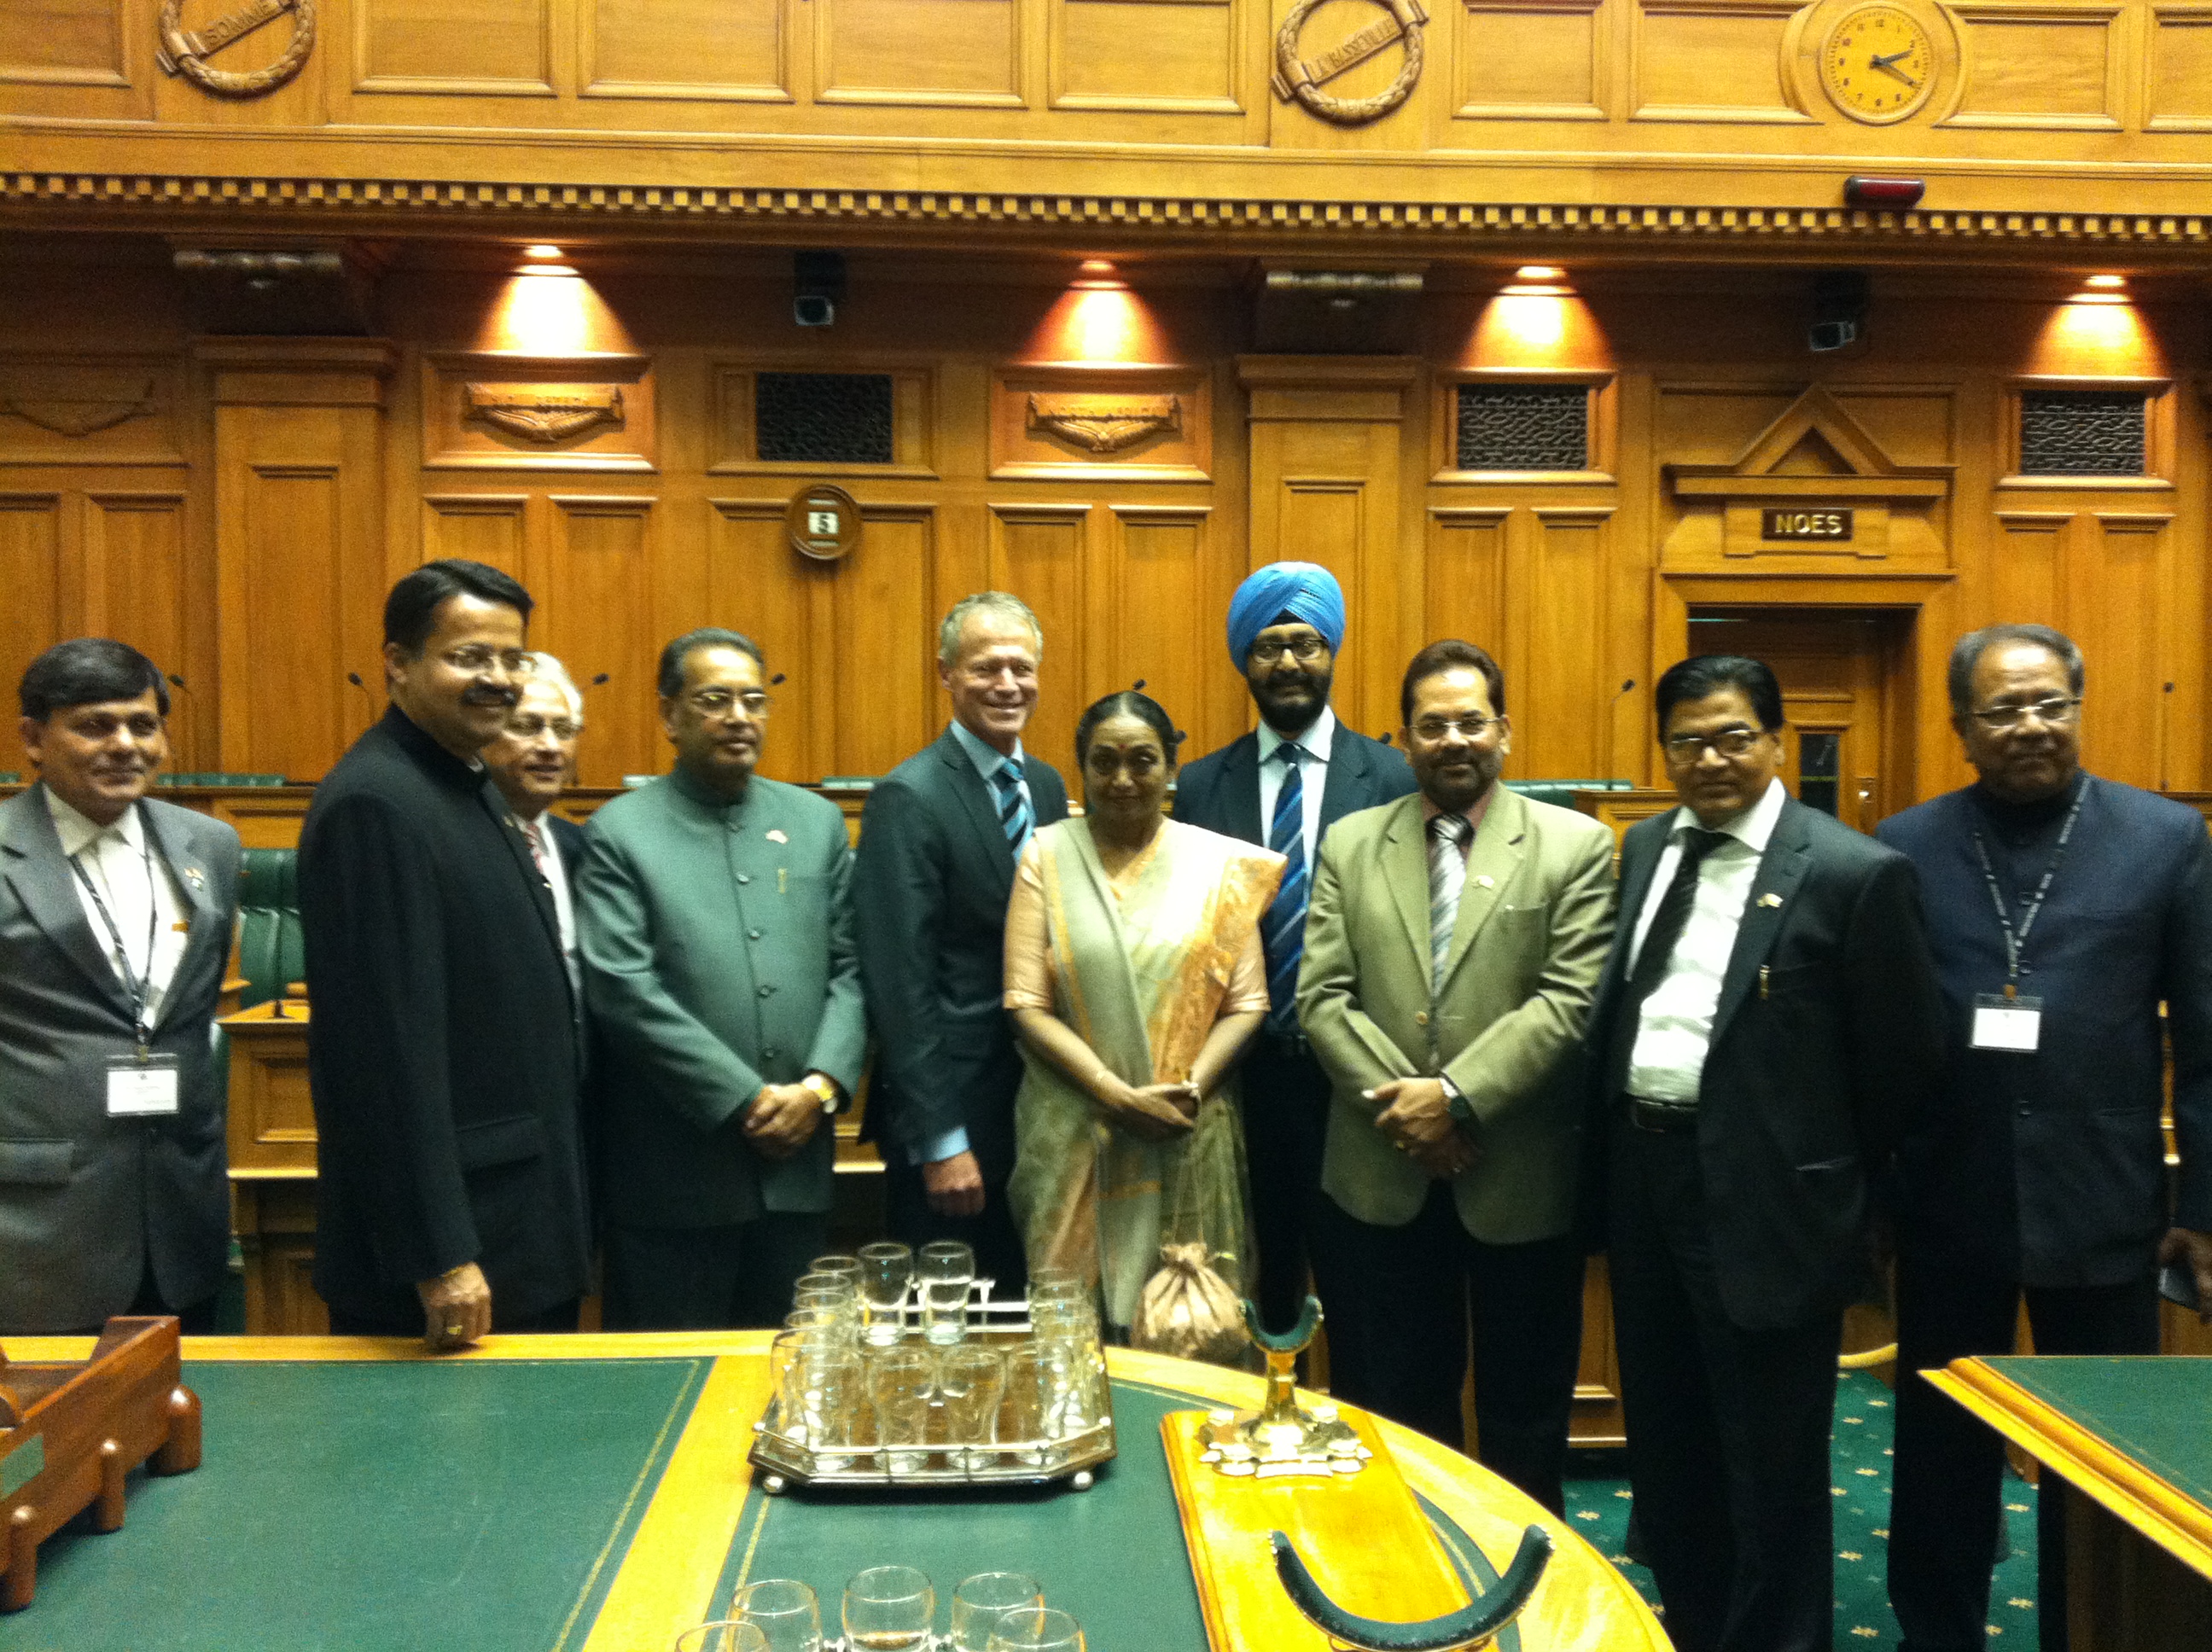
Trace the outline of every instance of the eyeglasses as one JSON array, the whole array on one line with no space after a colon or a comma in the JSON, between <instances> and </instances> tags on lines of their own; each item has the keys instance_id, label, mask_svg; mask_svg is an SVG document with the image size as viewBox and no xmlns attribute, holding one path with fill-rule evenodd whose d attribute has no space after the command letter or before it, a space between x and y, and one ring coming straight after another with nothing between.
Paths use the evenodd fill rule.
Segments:
<instances>
[{"instance_id":1,"label":"eyeglasses","mask_svg":"<svg viewBox=\"0 0 2212 1652\"><path fill-rule=\"evenodd\" d=\"M1749 754L1765 732L1736 727L1710 735L1683 734L1668 738L1663 744L1669 762L1683 765L1698 761L1708 749L1729 759L1739 759Z\"/></svg>"},{"instance_id":2,"label":"eyeglasses","mask_svg":"<svg viewBox=\"0 0 2212 1652\"><path fill-rule=\"evenodd\" d=\"M752 690L738 693L718 689L706 689L685 696L686 703L704 718L714 720L728 716L734 708L741 708L747 717L758 718L767 715L773 703L772 696L765 691Z\"/></svg>"},{"instance_id":3,"label":"eyeglasses","mask_svg":"<svg viewBox=\"0 0 2212 1652\"><path fill-rule=\"evenodd\" d=\"M1467 740L1480 739L1489 727L1504 722L1503 718L1470 715L1456 719L1432 716L1423 718L1413 726L1413 732L1425 744L1437 742L1455 732Z\"/></svg>"},{"instance_id":4,"label":"eyeglasses","mask_svg":"<svg viewBox=\"0 0 2212 1652\"><path fill-rule=\"evenodd\" d=\"M2027 704L1994 707L1968 713L1987 730L2002 731L2017 727L2031 713L2044 724L2061 726L2073 722L2081 701L2079 697L2053 697Z\"/></svg>"},{"instance_id":5,"label":"eyeglasses","mask_svg":"<svg viewBox=\"0 0 2212 1652\"><path fill-rule=\"evenodd\" d=\"M582 731L581 722L564 719L549 720L535 714L525 714L510 717L506 726L508 732L526 739L534 739L549 731L558 739L564 742L579 738Z\"/></svg>"},{"instance_id":6,"label":"eyeglasses","mask_svg":"<svg viewBox=\"0 0 2212 1652\"><path fill-rule=\"evenodd\" d=\"M483 645L469 645L450 651L442 656L444 663L461 671L473 675L482 675L496 664L511 676L526 676L532 671L533 661L530 653L520 649L497 650Z\"/></svg>"},{"instance_id":7,"label":"eyeglasses","mask_svg":"<svg viewBox=\"0 0 2212 1652\"><path fill-rule=\"evenodd\" d=\"M1252 644L1249 652L1249 658L1262 664L1278 663L1287 653L1301 663L1310 663L1322 657L1328 652L1327 642L1318 636L1308 635L1286 641L1271 639L1260 640Z\"/></svg>"}]
</instances>

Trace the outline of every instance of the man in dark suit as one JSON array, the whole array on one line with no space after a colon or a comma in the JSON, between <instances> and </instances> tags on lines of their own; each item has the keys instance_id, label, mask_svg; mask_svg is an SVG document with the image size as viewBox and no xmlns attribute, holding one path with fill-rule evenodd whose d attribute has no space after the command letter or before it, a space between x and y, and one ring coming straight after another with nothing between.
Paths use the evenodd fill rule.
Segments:
<instances>
[{"instance_id":1,"label":"man in dark suit","mask_svg":"<svg viewBox=\"0 0 2212 1652\"><path fill-rule=\"evenodd\" d=\"M1682 807L1632 828L1622 845L1620 920L1591 1025L1592 1108L1586 1131L1593 1214L1604 1218L1638 1519L1675 1643L1684 1652L1805 1652L1831 1645L1833 1603L1829 1444L1843 1310L1869 1281L1873 1190L1941 1060L1941 1005L1908 861L1789 797L1782 786L1782 695L1768 667L1739 656L1699 656L1670 667L1655 689L1664 762Z\"/></svg>"},{"instance_id":2,"label":"man in dark suit","mask_svg":"<svg viewBox=\"0 0 2212 1652\"><path fill-rule=\"evenodd\" d=\"M1015 596L984 592L956 603L939 628L939 673L952 701L953 721L939 738L877 782L865 810L854 873L854 902L869 1017L877 1038L877 1063L864 1127L884 1155L890 1230L910 1243L949 1237L972 1244L981 1272L997 1278L1002 1293L1023 1288L1027 1271L1005 1194L1014 1157L1013 1105L1023 1069L1002 1003L1004 926L1018 853L1035 829L1066 817L1065 785L1051 765L1024 752L1019 737L1036 704L1042 641L1034 614Z\"/></svg>"},{"instance_id":3,"label":"man in dark suit","mask_svg":"<svg viewBox=\"0 0 2212 1652\"><path fill-rule=\"evenodd\" d=\"M1285 562L1262 568L1243 582L1231 601L1227 626L1230 654L1245 677L1261 720L1259 729L1182 767L1171 812L1175 819L1272 848L1286 857L1285 877L1261 925L1271 999L1268 1018L1244 1057L1241 1088L1259 1269L1255 1299L1267 1324L1285 1329L1296 1321L1308 1289L1310 1225L1319 1193L1332 1085L1300 1028L1295 1002L1311 879L1324 832L1346 814L1395 801L1416 790L1412 770L1400 752L1338 723L1329 702L1334 662L1346 628L1344 597L1335 577L1316 564Z\"/></svg>"},{"instance_id":4,"label":"man in dark suit","mask_svg":"<svg viewBox=\"0 0 2212 1652\"><path fill-rule=\"evenodd\" d=\"M531 598L510 576L483 564L451 560L428 563L396 584L385 607L385 662L392 705L319 785L302 830L298 884L311 995L310 1075L320 1145L315 1284L339 1333L423 1335L433 1349L463 1346L490 1331L574 1327L588 1262L578 1115L579 1036L552 892L477 756L507 721L530 663L523 643Z\"/></svg>"},{"instance_id":5,"label":"man in dark suit","mask_svg":"<svg viewBox=\"0 0 2212 1652\"><path fill-rule=\"evenodd\" d=\"M2002 1447L1996 1436L1914 1375L1968 1355L2009 1352L2023 1296L2039 1354L2154 1354L2160 1347L2156 1273L2162 1260L2191 1282L2212 1320L2212 846L2197 811L2079 768L2082 657L2069 638L2042 626L1999 625L1963 637L1949 662L1951 719L1979 781L1889 818L1879 835L1914 862L1948 1012L1948 1064L1944 1087L1902 1155L1897 1288L1900 1369L1888 1577L1905 1648L1928 1652L1984 1645L1990 1573L1998 1534ZM2045 1652L2066 1644L2063 1499L2048 1480L2039 1503L2039 1615ZM2172 1037L2173 1114L2181 1159L2178 1200L2169 1207L2160 1125L2162 1030Z\"/></svg>"},{"instance_id":6,"label":"man in dark suit","mask_svg":"<svg viewBox=\"0 0 2212 1652\"><path fill-rule=\"evenodd\" d=\"M191 1332L211 1332L229 1237L222 1080L209 1036L237 910L240 839L230 825L144 797L167 750L167 689L159 669L136 648L106 639L79 639L50 647L30 665L21 682L21 738L40 780L0 806L0 1333L96 1332L112 1315L176 1314Z\"/></svg>"}]
</instances>

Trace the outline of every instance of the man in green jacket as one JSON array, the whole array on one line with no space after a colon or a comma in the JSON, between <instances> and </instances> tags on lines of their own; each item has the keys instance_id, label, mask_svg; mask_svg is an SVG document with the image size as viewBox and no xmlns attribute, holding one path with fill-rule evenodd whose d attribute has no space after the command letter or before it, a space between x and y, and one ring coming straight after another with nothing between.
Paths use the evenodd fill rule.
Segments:
<instances>
[{"instance_id":1,"label":"man in green jacket","mask_svg":"<svg viewBox=\"0 0 2212 1652\"><path fill-rule=\"evenodd\" d=\"M675 772L610 802L592 820L578 885L586 999L605 1042L601 1200L606 1231L605 1324L616 1330L773 1327L787 1312L793 1281L825 1244L835 1151L828 1117L844 1105L861 1072L866 1035L849 900L853 857L840 811L801 788L755 775L770 704L760 648L738 633L708 628L679 636L662 651L658 679L661 721L678 753Z\"/></svg>"}]
</instances>

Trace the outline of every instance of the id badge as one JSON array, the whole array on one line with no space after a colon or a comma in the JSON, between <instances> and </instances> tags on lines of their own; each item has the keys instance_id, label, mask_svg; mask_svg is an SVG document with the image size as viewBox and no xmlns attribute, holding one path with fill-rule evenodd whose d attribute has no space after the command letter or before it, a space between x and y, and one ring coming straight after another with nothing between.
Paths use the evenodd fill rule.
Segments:
<instances>
[{"instance_id":1,"label":"id badge","mask_svg":"<svg viewBox=\"0 0 2212 1652\"><path fill-rule=\"evenodd\" d=\"M2001 994L1979 994L1975 1000L1970 1041L1971 1048L2018 1053L2033 1053L2039 1047L2040 999L2027 997L2007 997Z\"/></svg>"},{"instance_id":2,"label":"id badge","mask_svg":"<svg viewBox=\"0 0 2212 1652\"><path fill-rule=\"evenodd\" d=\"M180 1109L180 1069L178 1057L167 1054L151 1054L143 1060L131 1056L111 1059L106 1067L106 1111L109 1117L141 1117L175 1115Z\"/></svg>"}]
</instances>

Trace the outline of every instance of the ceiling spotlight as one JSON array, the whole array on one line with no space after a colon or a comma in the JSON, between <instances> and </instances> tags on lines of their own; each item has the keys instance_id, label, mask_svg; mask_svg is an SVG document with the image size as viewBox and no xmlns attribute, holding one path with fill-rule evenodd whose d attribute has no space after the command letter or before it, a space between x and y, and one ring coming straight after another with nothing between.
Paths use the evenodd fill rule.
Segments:
<instances>
[{"instance_id":1,"label":"ceiling spotlight","mask_svg":"<svg viewBox=\"0 0 2212 1652\"><path fill-rule=\"evenodd\" d=\"M1528 264L1519 267L1515 273L1515 279L1519 282L1557 282L1564 278L1565 272L1562 267L1546 264Z\"/></svg>"},{"instance_id":2,"label":"ceiling spotlight","mask_svg":"<svg viewBox=\"0 0 2212 1652\"><path fill-rule=\"evenodd\" d=\"M562 249L558 246L544 243L528 245L524 250L524 257L535 260L558 260L563 257Z\"/></svg>"},{"instance_id":3,"label":"ceiling spotlight","mask_svg":"<svg viewBox=\"0 0 2212 1652\"><path fill-rule=\"evenodd\" d=\"M2087 287L2098 289L2114 289L2124 288L2126 284L2126 278L2124 275L2112 273L2100 273L2088 276L2084 282Z\"/></svg>"}]
</instances>

